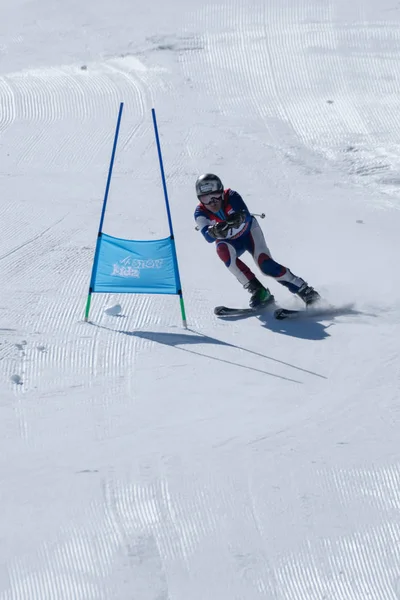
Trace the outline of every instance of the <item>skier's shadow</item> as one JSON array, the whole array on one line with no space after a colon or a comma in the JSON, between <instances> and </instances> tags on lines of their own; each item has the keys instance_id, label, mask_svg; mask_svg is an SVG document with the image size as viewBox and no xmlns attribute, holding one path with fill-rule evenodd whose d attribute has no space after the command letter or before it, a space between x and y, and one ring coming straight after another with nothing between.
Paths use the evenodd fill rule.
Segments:
<instances>
[{"instance_id":1,"label":"skier's shadow","mask_svg":"<svg viewBox=\"0 0 400 600\"><path fill-rule=\"evenodd\" d=\"M263 326L272 332L297 338L319 341L330 337L328 330L333 324L332 317L330 318L331 322L327 324L320 322L329 318L326 316L315 317L314 319L297 319L292 320L288 319L284 320L277 320L271 315L258 315L258 319Z\"/></svg>"}]
</instances>

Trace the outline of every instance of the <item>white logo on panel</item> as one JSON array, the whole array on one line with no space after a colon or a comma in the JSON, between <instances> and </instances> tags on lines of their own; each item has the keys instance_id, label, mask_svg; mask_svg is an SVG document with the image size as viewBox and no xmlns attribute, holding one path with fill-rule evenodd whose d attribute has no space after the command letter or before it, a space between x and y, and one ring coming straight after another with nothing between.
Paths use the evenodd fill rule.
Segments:
<instances>
[{"instance_id":1,"label":"white logo on panel","mask_svg":"<svg viewBox=\"0 0 400 600\"><path fill-rule=\"evenodd\" d=\"M113 270L111 274L113 276L131 277L136 278L140 278L140 274L141 270L146 269L161 269L164 261L163 259L133 259L129 257L126 257L113 265Z\"/></svg>"}]
</instances>

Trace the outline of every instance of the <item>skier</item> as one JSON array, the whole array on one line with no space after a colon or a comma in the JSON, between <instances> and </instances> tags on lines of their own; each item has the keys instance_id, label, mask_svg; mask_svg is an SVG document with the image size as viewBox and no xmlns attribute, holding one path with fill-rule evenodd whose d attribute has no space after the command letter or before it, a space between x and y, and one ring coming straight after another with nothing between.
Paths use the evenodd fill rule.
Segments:
<instances>
[{"instance_id":1,"label":"skier","mask_svg":"<svg viewBox=\"0 0 400 600\"><path fill-rule=\"evenodd\" d=\"M208 242L216 242L216 248L217 254L231 272L251 295L249 303L252 308L266 305L273 302L274 298L269 289L263 286L250 269L239 257L246 251L250 253L263 274L272 277L294 294L298 295L308 307L320 300L320 295L301 278L295 275L286 267L273 260L265 241L263 233L255 217L251 215L243 199L237 192L230 189L225 189L219 177L208 173L199 176L196 182L196 193L200 202L197 207L194 214L197 227Z\"/></svg>"}]
</instances>

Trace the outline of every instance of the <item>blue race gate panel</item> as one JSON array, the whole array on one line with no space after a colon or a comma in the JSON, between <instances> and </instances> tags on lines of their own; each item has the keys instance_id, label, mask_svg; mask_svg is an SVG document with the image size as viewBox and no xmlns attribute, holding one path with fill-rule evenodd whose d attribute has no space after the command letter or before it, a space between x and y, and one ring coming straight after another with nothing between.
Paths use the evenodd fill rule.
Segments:
<instances>
[{"instance_id":1,"label":"blue race gate panel","mask_svg":"<svg viewBox=\"0 0 400 600\"><path fill-rule=\"evenodd\" d=\"M97 248L97 254L95 258L95 265L91 287L93 292L104 293L137 293L160 294L177 294L180 290L180 282L177 266L174 242L171 237L158 240L142 241L128 240L116 238L102 233Z\"/></svg>"}]
</instances>

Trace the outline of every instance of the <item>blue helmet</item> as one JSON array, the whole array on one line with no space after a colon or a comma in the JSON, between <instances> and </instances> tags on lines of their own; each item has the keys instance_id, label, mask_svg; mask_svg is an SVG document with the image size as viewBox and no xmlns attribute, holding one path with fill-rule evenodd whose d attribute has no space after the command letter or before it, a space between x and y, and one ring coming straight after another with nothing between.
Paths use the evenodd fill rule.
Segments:
<instances>
[{"instance_id":1,"label":"blue helmet","mask_svg":"<svg viewBox=\"0 0 400 600\"><path fill-rule=\"evenodd\" d=\"M195 188L196 186L196 193L199 200L201 196L216 192L223 193L224 189L222 182L218 176L213 174L208 173L202 175L197 178Z\"/></svg>"}]
</instances>

